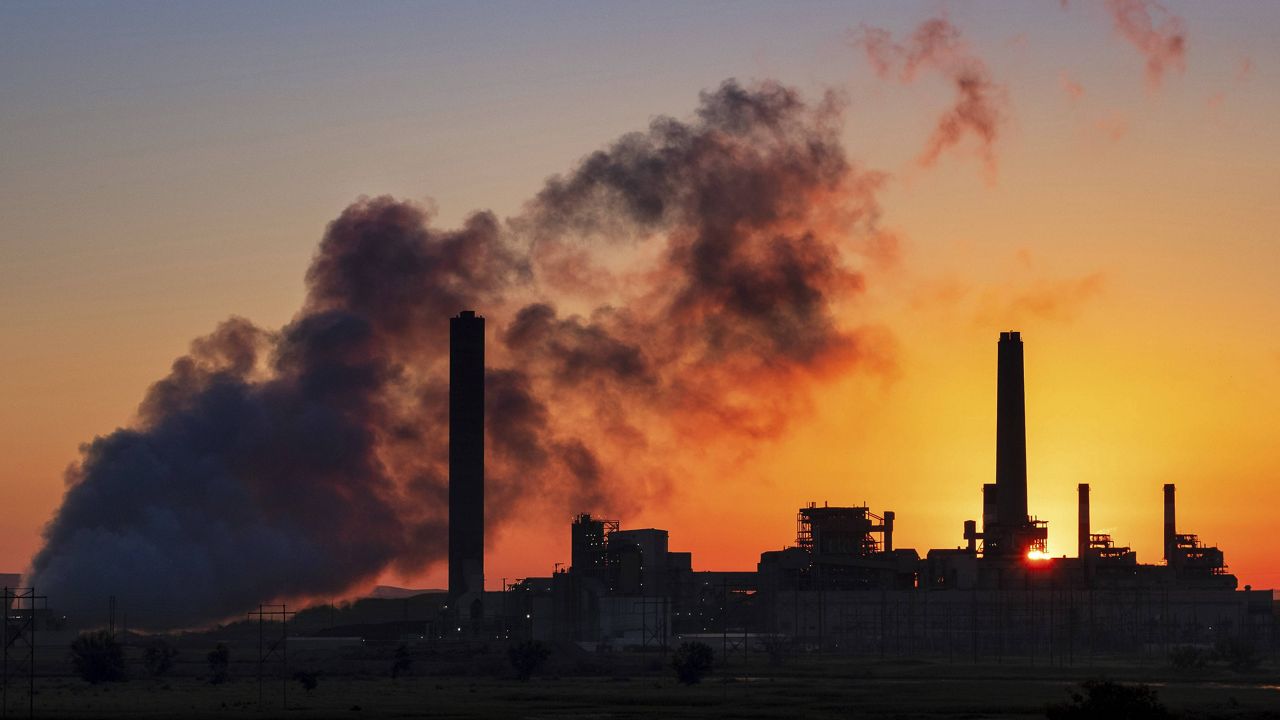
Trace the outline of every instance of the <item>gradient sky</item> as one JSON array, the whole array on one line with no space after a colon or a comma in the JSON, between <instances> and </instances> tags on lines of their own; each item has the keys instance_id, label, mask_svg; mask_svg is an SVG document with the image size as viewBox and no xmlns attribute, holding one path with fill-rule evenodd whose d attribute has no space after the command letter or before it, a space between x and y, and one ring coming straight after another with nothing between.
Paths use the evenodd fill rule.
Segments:
<instances>
[{"instance_id":1,"label":"gradient sky","mask_svg":"<svg viewBox=\"0 0 1280 720\"><path fill-rule=\"evenodd\" d=\"M742 449L728 504L722 477L689 477L667 503L612 510L628 527L668 527L673 549L692 550L697 569L748 569L764 551L793 541L795 508L810 500L896 510L899 547L951 547L961 544L961 521L980 516L980 485L994 478L995 349L999 330L1020 329L1026 341L1030 507L1050 524L1050 551L1074 554L1075 483L1092 483L1094 525L1151 562L1160 561L1160 485L1178 483L1180 530L1221 546L1243 585L1280 587L1274 508L1280 507L1280 236L1280 3L1164 3L1187 26L1186 66L1150 83L1142 54L1118 30L1102 1L1040 2L700 3L0 3L0 438L0 571L23 570L63 492L62 474L84 441L130 423L144 391L195 338L234 313L271 328L289 321L303 298L303 273L326 223L360 194L431 200L444 227L481 207L513 215L547 177L659 114L687 116L701 91L728 79L778 79L815 99L832 87L847 97L843 138L854 162L888 174L882 222L902 239L897 263L868 271L868 293L847 313L892 335L897 362L891 375L836 380L785 438ZM848 34L863 22L901 35L940 14L953 21L1008 95L991 172L969 138L929 168L915 162L953 90L936 76L905 84L878 78ZM568 522L576 507L559 518L530 519L493 538L489 578L543 574L568 557ZM387 582L441 586L440 567Z\"/></svg>"}]
</instances>

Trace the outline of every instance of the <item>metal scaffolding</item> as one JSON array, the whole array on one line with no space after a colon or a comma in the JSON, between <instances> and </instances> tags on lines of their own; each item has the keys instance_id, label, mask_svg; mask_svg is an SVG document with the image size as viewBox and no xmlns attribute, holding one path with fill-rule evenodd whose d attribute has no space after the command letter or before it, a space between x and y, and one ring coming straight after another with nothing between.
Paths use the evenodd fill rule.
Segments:
<instances>
[{"instance_id":1,"label":"metal scaffolding","mask_svg":"<svg viewBox=\"0 0 1280 720\"><path fill-rule=\"evenodd\" d=\"M281 680L281 707L287 709L288 660L287 656L288 618L296 613L288 611L286 604L260 604L257 610L248 613L248 619L258 619L259 629L258 656L258 680L259 710L264 709L264 679L268 666L277 666ZM276 622L280 623L280 632L278 636L267 637L267 624Z\"/></svg>"},{"instance_id":2,"label":"metal scaffolding","mask_svg":"<svg viewBox=\"0 0 1280 720\"><path fill-rule=\"evenodd\" d=\"M0 717L17 717L21 715L22 698L25 693L27 717L34 717L36 632L38 611L47 611L47 597L37 594L34 587L14 588L4 587L2 597L4 612L3 630L0 639L3 645L3 668L0 676L3 688L0 692Z\"/></svg>"}]
</instances>

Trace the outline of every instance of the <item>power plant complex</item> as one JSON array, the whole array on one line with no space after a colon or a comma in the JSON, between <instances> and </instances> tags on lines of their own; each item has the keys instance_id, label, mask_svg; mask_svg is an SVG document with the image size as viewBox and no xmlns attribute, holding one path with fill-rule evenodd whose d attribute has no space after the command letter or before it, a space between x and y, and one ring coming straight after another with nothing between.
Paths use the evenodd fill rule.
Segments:
<instances>
[{"instance_id":1,"label":"power plant complex","mask_svg":"<svg viewBox=\"0 0 1280 720\"><path fill-rule=\"evenodd\" d=\"M430 655L458 659L529 639L553 644L569 657L616 650L666 650L693 639L712 646L722 662L738 653L810 652L979 664L993 662L1068 665L1168 658L1204 648L1280 651L1280 604L1271 590L1240 589L1219 548L1205 544L1178 524L1173 484L1150 488L1153 508L1163 498L1162 562L1139 564L1136 552L1093 530L1090 485L1079 483L1075 557L1048 554L1048 524L1029 512L1023 340L1018 332L1002 332L998 343L995 481L981 486L981 515L958 523L957 545L921 552L894 542L901 518L895 511L811 503L796 510L794 543L762 552L754 569L715 571L696 569L691 553L672 549L667 529L629 527L582 510L567 513L571 564L546 576L485 583L485 318L470 310L450 319L448 482L448 591L383 588L354 602L317 604L293 612L285 605L260 605L246 620L189 634L238 644L248 659L256 641L259 678L274 661L287 668L284 646L289 636L309 658L335 658L365 647L374 656L378 648L433 646ZM34 698L34 677L63 668L67 647L92 617L68 617L50 608L49 601L11 575L2 578L8 617L4 625L6 691L25 686ZM116 596L109 595L103 616L109 635L117 635ZM129 613L120 610L121 639L148 638L129 631Z\"/></svg>"},{"instance_id":2,"label":"power plant complex","mask_svg":"<svg viewBox=\"0 0 1280 720\"><path fill-rule=\"evenodd\" d=\"M996 462L995 482L983 485L981 520L963 521L963 545L921 553L894 545L895 512L876 513L866 506L808 506L798 509L794 546L763 552L754 572L694 571L691 553L671 551L666 529L623 529L619 522L579 513L570 526L572 564L548 577L522 579L494 591L483 590L483 425L484 321L471 310L451 319L449 602L432 632L494 638L528 637L600 646L664 647L674 639L705 636L745 652L780 640L820 649L887 655L1044 658L1065 662L1099 653L1145 652L1153 647L1203 643L1244 635L1276 642L1272 591L1239 589L1220 549L1202 544L1196 535L1178 531L1174 485L1164 485L1163 564L1140 564L1134 551L1091 529L1089 484L1080 484L1076 557L1050 557L1047 552L1048 524L1028 513L1023 341L1018 332L1002 332L998 342Z\"/></svg>"}]
</instances>

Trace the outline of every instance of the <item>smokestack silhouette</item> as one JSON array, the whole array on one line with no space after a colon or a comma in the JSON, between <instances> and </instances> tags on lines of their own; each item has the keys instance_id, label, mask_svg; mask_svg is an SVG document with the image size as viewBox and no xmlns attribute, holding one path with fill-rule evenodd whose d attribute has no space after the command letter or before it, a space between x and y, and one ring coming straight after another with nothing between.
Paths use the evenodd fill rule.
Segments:
<instances>
[{"instance_id":1,"label":"smokestack silhouette","mask_svg":"<svg viewBox=\"0 0 1280 720\"><path fill-rule=\"evenodd\" d=\"M1078 557L1083 561L1087 560L1090 537L1090 485L1082 482L1078 487L1079 506L1078 513Z\"/></svg>"},{"instance_id":2,"label":"smokestack silhouette","mask_svg":"<svg viewBox=\"0 0 1280 720\"><path fill-rule=\"evenodd\" d=\"M1174 548L1176 541L1175 498L1175 484L1165 484L1163 488L1164 494L1164 528L1163 532L1164 558L1167 563L1172 561Z\"/></svg>"},{"instance_id":3,"label":"smokestack silhouette","mask_svg":"<svg viewBox=\"0 0 1280 720\"><path fill-rule=\"evenodd\" d=\"M1027 501L1027 476L1023 347L1019 332L1001 332L998 347L997 431L996 481L997 489L997 520L1002 527L1017 527L1025 524L1028 516Z\"/></svg>"},{"instance_id":4,"label":"smokestack silhouette","mask_svg":"<svg viewBox=\"0 0 1280 720\"><path fill-rule=\"evenodd\" d=\"M483 591L484 563L484 405L485 321L469 309L450 319L449 441L449 596L452 601L470 592Z\"/></svg>"}]
</instances>

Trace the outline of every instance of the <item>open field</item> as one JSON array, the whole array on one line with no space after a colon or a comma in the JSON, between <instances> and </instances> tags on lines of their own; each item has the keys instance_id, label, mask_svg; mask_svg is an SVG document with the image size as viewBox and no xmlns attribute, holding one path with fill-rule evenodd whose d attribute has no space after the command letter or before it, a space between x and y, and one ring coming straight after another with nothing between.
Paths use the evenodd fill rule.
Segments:
<instances>
[{"instance_id":1,"label":"open field","mask_svg":"<svg viewBox=\"0 0 1280 720\"><path fill-rule=\"evenodd\" d=\"M243 674L218 687L191 676L90 685L70 676L37 680L37 716L56 718L225 718L229 717L330 718L410 717L469 718L571 718L694 717L757 718L782 717L845 718L1043 718L1046 704L1067 700L1066 689L1083 679L1104 676L1118 680L1148 682L1157 688L1160 699L1182 718L1280 718L1280 673L1271 667L1245 675L1213 672L1193 680L1165 670L1056 668L1016 666L966 666L920 662L879 662L805 658L777 667L766 662L738 664L696 686L681 686L665 668L648 660L605 676L542 675L525 682L506 678L421 674L396 680L383 676L321 676L317 688L306 693L296 681L287 683L288 707L281 707L281 680L266 683L260 710L257 678Z\"/></svg>"}]
</instances>

